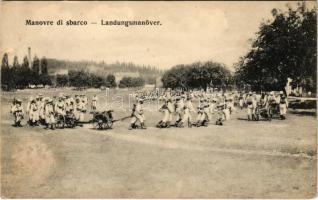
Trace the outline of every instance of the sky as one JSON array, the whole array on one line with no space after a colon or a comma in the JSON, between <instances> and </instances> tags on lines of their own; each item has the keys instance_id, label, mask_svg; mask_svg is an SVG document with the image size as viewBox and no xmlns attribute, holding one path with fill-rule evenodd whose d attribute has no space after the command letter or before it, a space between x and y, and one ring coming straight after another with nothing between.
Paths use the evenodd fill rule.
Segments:
<instances>
[{"instance_id":1,"label":"sky","mask_svg":"<svg viewBox=\"0 0 318 200\"><path fill-rule=\"evenodd\" d=\"M20 63L27 52L28 47L32 47L32 56L44 57L78 61L80 60L103 61L107 63L122 62L132 62L136 64L151 65L163 69L167 69L178 64L188 64L194 62L211 60L222 63L233 70L233 64L237 62L240 56L244 56L248 51L251 45L251 39L255 38L255 34L258 30L259 26L262 21L271 19L271 10L275 8L286 9L286 4L294 6L297 2L278 1L226 2L216 1L192 2L188 1L182 2L95 2L64 2L1 2L1 23L0 52L2 57L4 52L9 52L9 62L12 62L14 54L18 56ZM148 20L160 20L161 26L141 26L125 27L104 26L100 25L100 20ZM62 19L64 23L68 20L85 20L89 22L87 26L25 26L26 19L35 20L51 20L55 21ZM307 2L312 6L317 2ZM92 25L91 22L98 22Z\"/></svg>"}]
</instances>

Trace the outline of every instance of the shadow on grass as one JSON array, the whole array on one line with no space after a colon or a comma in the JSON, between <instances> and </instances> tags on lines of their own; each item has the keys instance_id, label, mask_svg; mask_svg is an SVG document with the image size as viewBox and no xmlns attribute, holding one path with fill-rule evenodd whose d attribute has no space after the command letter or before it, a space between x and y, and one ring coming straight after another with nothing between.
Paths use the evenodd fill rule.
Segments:
<instances>
[{"instance_id":1,"label":"shadow on grass","mask_svg":"<svg viewBox=\"0 0 318 200\"><path fill-rule=\"evenodd\" d=\"M317 116L316 110L290 110L289 112L290 114L294 114L302 116Z\"/></svg>"},{"instance_id":2,"label":"shadow on grass","mask_svg":"<svg viewBox=\"0 0 318 200\"><path fill-rule=\"evenodd\" d=\"M265 118L261 118L257 121L253 120L250 120L251 123L252 122L265 121L269 121L269 120ZM242 118L238 117L237 120L244 121L249 121L248 119L246 118Z\"/></svg>"},{"instance_id":3,"label":"shadow on grass","mask_svg":"<svg viewBox=\"0 0 318 200\"><path fill-rule=\"evenodd\" d=\"M239 118L241 117L237 118L237 120L245 121L249 121L248 120L247 118Z\"/></svg>"},{"instance_id":4,"label":"shadow on grass","mask_svg":"<svg viewBox=\"0 0 318 200\"><path fill-rule=\"evenodd\" d=\"M281 152L286 153L293 155L305 154L306 155L312 157L317 155L317 154L316 150L312 149L314 150L307 149L309 150L303 150L296 148L292 148L290 149L282 149Z\"/></svg>"}]
</instances>

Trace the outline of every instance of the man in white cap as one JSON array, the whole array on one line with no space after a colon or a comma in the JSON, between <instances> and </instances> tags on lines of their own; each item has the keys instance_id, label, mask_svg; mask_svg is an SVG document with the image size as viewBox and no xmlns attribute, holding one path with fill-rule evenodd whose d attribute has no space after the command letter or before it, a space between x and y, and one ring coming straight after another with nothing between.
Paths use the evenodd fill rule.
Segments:
<instances>
[{"instance_id":1,"label":"man in white cap","mask_svg":"<svg viewBox=\"0 0 318 200\"><path fill-rule=\"evenodd\" d=\"M15 97L11 103L10 112L11 113L13 113L14 108L16 104L16 99Z\"/></svg>"},{"instance_id":2,"label":"man in white cap","mask_svg":"<svg viewBox=\"0 0 318 200\"><path fill-rule=\"evenodd\" d=\"M272 90L269 94L268 98L268 102L269 104L273 103L277 103L277 100L273 91Z\"/></svg>"},{"instance_id":3,"label":"man in white cap","mask_svg":"<svg viewBox=\"0 0 318 200\"><path fill-rule=\"evenodd\" d=\"M43 96L42 94L38 94L37 99L36 97L37 108L38 106L39 117L41 122L45 122L44 106L45 102L44 101Z\"/></svg>"},{"instance_id":4,"label":"man in white cap","mask_svg":"<svg viewBox=\"0 0 318 200\"><path fill-rule=\"evenodd\" d=\"M92 99L91 105L91 109L94 111L97 110L97 104L98 98L96 94L95 93Z\"/></svg>"},{"instance_id":5,"label":"man in white cap","mask_svg":"<svg viewBox=\"0 0 318 200\"><path fill-rule=\"evenodd\" d=\"M32 100L33 100L35 99L31 96L30 98L29 96L29 100L26 107L26 113L29 114L30 108L30 107Z\"/></svg>"},{"instance_id":6,"label":"man in white cap","mask_svg":"<svg viewBox=\"0 0 318 200\"><path fill-rule=\"evenodd\" d=\"M171 121L170 120L172 119L171 114L168 107L169 103L169 100L171 105L171 100L169 99L165 99L165 102L159 110L159 112L162 112L163 114L163 118L162 120L158 122L157 127L160 128L169 128L170 126Z\"/></svg>"},{"instance_id":7,"label":"man in white cap","mask_svg":"<svg viewBox=\"0 0 318 200\"><path fill-rule=\"evenodd\" d=\"M196 126L198 127L203 126L207 126L207 123L209 120L207 113L205 111L208 106L208 104L207 104L205 99L201 99L198 108L197 106L198 110L198 114L196 120Z\"/></svg>"},{"instance_id":8,"label":"man in white cap","mask_svg":"<svg viewBox=\"0 0 318 200\"><path fill-rule=\"evenodd\" d=\"M167 120L167 128L169 128L171 124L173 116L174 111L175 113L175 108L174 106L171 98L168 98L167 101L167 107L168 111Z\"/></svg>"},{"instance_id":9,"label":"man in white cap","mask_svg":"<svg viewBox=\"0 0 318 200\"><path fill-rule=\"evenodd\" d=\"M14 116L14 126L17 127L22 127L21 122L23 118L24 113L22 105L22 101L20 99L16 99L15 101L15 105L11 108L13 109L11 110Z\"/></svg>"},{"instance_id":10,"label":"man in white cap","mask_svg":"<svg viewBox=\"0 0 318 200\"><path fill-rule=\"evenodd\" d=\"M183 113L184 106L184 102L182 98L178 95L176 98L175 105L176 119L175 126L179 126L179 122L181 122Z\"/></svg>"},{"instance_id":11,"label":"man in white cap","mask_svg":"<svg viewBox=\"0 0 318 200\"><path fill-rule=\"evenodd\" d=\"M63 97L64 96L60 95L58 100L55 104L55 105L54 109L56 113L61 115L64 116L66 115L66 108L65 103L63 99Z\"/></svg>"},{"instance_id":12,"label":"man in white cap","mask_svg":"<svg viewBox=\"0 0 318 200\"><path fill-rule=\"evenodd\" d=\"M244 98L242 93L240 93L239 98L239 108L242 110L244 106Z\"/></svg>"},{"instance_id":13,"label":"man in white cap","mask_svg":"<svg viewBox=\"0 0 318 200\"><path fill-rule=\"evenodd\" d=\"M84 93L83 93L80 95L81 101L85 106L86 107L88 103L88 99Z\"/></svg>"},{"instance_id":14,"label":"man in white cap","mask_svg":"<svg viewBox=\"0 0 318 200\"><path fill-rule=\"evenodd\" d=\"M32 99L29 105L29 124L32 126L36 126L40 124L38 124L39 120L39 111L38 106L35 100L36 99Z\"/></svg>"},{"instance_id":15,"label":"man in white cap","mask_svg":"<svg viewBox=\"0 0 318 200\"><path fill-rule=\"evenodd\" d=\"M75 100L75 104L74 108L75 106L74 114L77 121L81 121L83 118L82 110L83 108L83 104L80 98L76 98Z\"/></svg>"},{"instance_id":16,"label":"man in white cap","mask_svg":"<svg viewBox=\"0 0 318 200\"><path fill-rule=\"evenodd\" d=\"M223 125L223 123L226 119L226 114L224 113L226 104L223 102L219 102L217 106L216 105L217 114L216 121L216 125Z\"/></svg>"},{"instance_id":17,"label":"man in white cap","mask_svg":"<svg viewBox=\"0 0 318 200\"><path fill-rule=\"evenodd\" d=\"M212 115L215 113L217 104L217 98L213 97L209 105L209 113Z\"/></svg>"},{"instance_id":18,"label":"man in white cap","mask_svg":"<svg viewBox=\"0 0 318 200\"><path fill-rule=\"evenodd\" d=\"M223 111L225 118L225 120L229 120L230 118L230 114L232 113L231 108L232 110L231 106L230 101L228 96L225 100L224 104L223 105Z\"/></svg>"},{"instance_id":19,"label":"man in white cap","mask_svg":"<svg viewBox=\"0 0 318 200\"><path fill-rule=\"evenodd\" d=\"M252 92L249 92L247 98L246 96L246 101L245 99L247 106L247 116L249 121L254 119L255 103L255 98L253 96Z\"/></svg>"},{"instance_id":20,"label":"man in white cap","mask_svg":"<svg viewBox=\"0 0 318 200\"><path fill-rule=\"evenodd\" d=\"M280 91L278 95L277 93L276 99L276 103L278 103L279 105L282 95L283 97L284 93L283 91Z\"/></svg>"},{"instance_id":21,"label":"man in white cap","mask_svg":"<svg viewBox=\"0 0 318 200\"><path fill-rule=\"evenodd\" d=\"M288 106L288 102L286 97L282 91L280 95L279 105L280 117L282 120L286 119L287 110Z\"/></svg>"},{"instance_id":22,"label":"man in white cap","mask_svg":"<svg viewBox=\"0 0 318 200\"><path fill-rule=\"evenodd\" d=\"M263 107L265 107L268 100L268 95L264 92L262 92L261 95L260 101L260 105Z\"/></svg>"},{"instance_id":23,"label":"man in white cap","mask_svg":"<svg viewBox=\"0 0 318 200\"><path fill-rule=\"evenodd\" d=\"M234 100L233 96L229 96L227 99L227 108L229 111L231 115L233 112L235 112L236 109L234 105Z\"/></svg>"},{"instance_id":24,"label":"man in white cap","mask_svg":"<svg viewBox=\"0 0 318 200\"><path fill-rule=\"evenodd\" d=\"M164 113L163 118L157 125L157 127L162 128L170 128L170 127L172 120L172 116L175 109L174 105L173 105L171 97L166 97L164 100L165 102L163 106L159 109L159 111Z\"/></svg>"},{"instance_id":25,"label":"man in white cap","mask_svg":"<svg viewBox=\"0 0 318 200\"><path fill-rule=\"evenodd\" d=\"M191 99L192 99L190 95L189 96L188 94L187 99L184 106L184 113L182 117L182 122L181 120L183 127L186 123L188 126L188 127L192 127L192 122L193 124L192 119L191 112L195 111L194 110L194 109Z\"/></svg>"},{"instance_id":26,"label":"man in white cap","mask_svg":"<svg viewBox=\"0 0 318 200\"><path fill-rule=\"evenodd\" d=\"M69 106L71 101L70 100L70 95L66 94L64 100L64 101L66 108Z\"/></svg>"},{"instance_id":27,"label":"man in white cap","mask_svg":"<svg viewBox=\"0 0 318 200\"><path fill-rule=\"evenodd\" d=\"M85 118L85 114L87 111L87 99L85 95L84 96L80 104L80 111L81 109L79 120L81 122L83 122Z\"/></svg>"},{"instance_id":28,"label":"man in white cap","mask_svg":"<svg viewBox=\"0 0 318 200\"><path fill-rule=\"evenodd\" d=\"M47 128L52 128L50 129L54 130L55 120L54 115L54 111L53 100L49 98L48 98L44 108L45 114L46 129Z\"/></svg>"},{"instance_id":29,"label":"man in white cap","mask_svg":"<svg viewBox=\"0 0 318 200\"><path fill-rule=\"evenodd\" d=\"M165 100L171 99L172 97L171 93L171 89L169 88L165 91L164 95L163 99L164 97L164 101Z\"/></svg>"},{"instance_id":30,"label":"man in white cap","mask_svg":"<svg viewBox=\"0 0 318 200\"><path fill-rule=\"evenodd\" d=\"M269 115L272 116L273 114L273 110L277 109L276 108L277 103L278 105L277 98L276 98L274 93L272 90L269 94L268 99L267 97L267 102L266 106L268 110Z\"/></svg>"},{"instance_id":31,"label":"man in white cap","mask_svg":"<svg viewBox=\"0 0 318 200\"><path fill-rule=\"evenodd\" d=\"M145 117L143 111L143 106L142 108L143 103L143 99L138 99L138 100L137 104L134 104L134 107L132 111L132 116L131 123L129 129L130 130L131 130L137 127L136 123L139 121L140 123L140 128L145 129L146 129L145 122Z\"/></svg>"}]
</instances>

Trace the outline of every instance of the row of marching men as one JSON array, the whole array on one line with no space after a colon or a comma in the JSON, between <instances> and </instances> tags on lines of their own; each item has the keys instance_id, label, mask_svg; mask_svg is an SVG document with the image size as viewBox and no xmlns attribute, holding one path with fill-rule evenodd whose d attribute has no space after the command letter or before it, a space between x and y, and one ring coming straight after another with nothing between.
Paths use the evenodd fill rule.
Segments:
<instances>
[{"instance_id":1,"label":"row of marching men","mask_svg":"<svg viewBox=\"0 0 318 200\"><path fill-rule=\"evenodd\" d=\"M168 92L165 97L165 102L162 106L159 111L163 113L163 117L161 121L157 125L157 127L162 128L168 128L171 126L182 127L186 126L190 127L194 126L198 127L203 126L207 126L210 121L211 123L214 114L216 119L215 123L218 125L223 125L223 122L230 119L230 114L235 110L233 97L231 95L227 96L223 95L217 95L213 98L207 97L200 98L198 107L195 109L192 103L192 97L191 93L179 95L172 97ZM196 118L194 120L192 117L192 113L197 112ZM174 116L175 117L174 124L173 121Z\"/></svg>"},{"instance_id":2,"label":"row of marching men","mask_svg":"<svg viewBox=\"0 0 318 200\"><path fill-rule=\"evenodd\" d=\"M56 115L60 115L64 116L68 114L73 115L77 121L84 121L84 115L87 110L88 98L84 95L86 94L76 95L73 97L69 95L65 95L61 94L57 99L53 100L54 99L49 97L45 97L41 94L39 94L35 97L30 97L26 107L26 114L29 116L28 123L31 126L37 126L41 124L46 126L46 128L54 129L55 119ZM11 108L11 112L14 116L14 126L22 126L21 121L24 116L24 112L21 99L14 99ZM92 100L92 109L96 110L97 104L97 99L96 94Z\"/></svg>"},{"instance_id":3,"label":"row of marching men","mask_svg":"<svg viewBox=\"0 0 318 200\"><path fill-rule=\"evenodd\" d=\"M198 127L203 126L207 126L212 119L212 115L216 114L216 125L223 125L223 122L230 119L230 115L234 110L234 95L230 93L226 95L223 93L217 93L212 96L208 96L203 93L199 96L190 91L188 92L179 92L172 90L168 90L163 93L165 94L160 94L160 100L164 100L164 103L159 110L159 111L163 113L163 117L156 126L159 128L168 128L172 126L181 127L187 126L190 127L194 126ZM143 112L143 103L145 99L144 96L138 95L135 95L137 102L133 107L131 115L131 122L129 128L130 130L137 128L146 129L145 122L146 118ZM197 108L197 115L195 119L192 118L192 113L196 112L192 103L193 98L200 98L199 104Z\"/></svg>"}]
</instances>

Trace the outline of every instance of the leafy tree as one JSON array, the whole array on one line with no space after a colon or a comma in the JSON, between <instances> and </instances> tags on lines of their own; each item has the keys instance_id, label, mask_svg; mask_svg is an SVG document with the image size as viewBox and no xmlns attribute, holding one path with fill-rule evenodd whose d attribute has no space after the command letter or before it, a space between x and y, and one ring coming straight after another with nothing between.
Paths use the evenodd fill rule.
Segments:
<instances>
[{"instance_id":1,"label":"leafy tree","mask_svg":"<svg viewBox=\"0 0 318 200\"><path fill-rule=\"evenodd\" d=\"M46 85L52 85L52 79L49 75L45 74L41 74L39 77L39 81L37 81L41 84Z\"/></svg>"},{"instance_id":2,"label":"leafy tree","mask_svg":"<svg viewBox=\"0 0 318 200\"><path fill-rule=\"evenodd\" d=\"M288 11L284 12L273 8L272 13L274 20L265 22L260 25L259 31L250 51L247 55L241 58L236 67L236 81L241 83L250 85L255 90L283 90L288 78L292 78L295 83L315 90L317 78L316 75L317 51L316 45L317 31L316 24L317 26L316 13L315 8L311 9L307 8L305 3L300 3L296 9L288 8Z\"/></svg>"},{"instance_id":3,"label":"leafy tree","mask_svg":"<svg viewBox=\"0 0 318 200\"><path fill-rule=\"evenodd\" d=\"M8 58L8 54L6 53L4 53L2 60L2 62L1 67L5 67L3 68L7 67L8 69L9 65Z\"/></svg>"},{"instance_id":4,"label":"leafy tree","mask_svg":"<svg viewBox=\"0 0 318 200\"><path fill-rule=\"evenodd\" d=\"M29 68L29 61L26 55L23 59L22 67L25 68Z\"/></svg>"},{"instance_id":5,"label":"leafy tree","mask_svg":"<svg viewBox=\"0 0 318 200\"><path fill-rule=\"evenodd\" d=\"M51 77L46 73L40 75L39 72L40 67L40 63L39 58L35 57L33 62L32 69L29 68L29 61L27 57L25 56L23 60L22 66L19 65L17 56L14 56L13 65L11 69L9 66L8 60L8 56L9 55L5 54L2 61L1 75L2 79L1 80L2 88L5 89L9 90L17 88L22 89L27 87L31 84L36 84L51 85L52 83ZM45 60L43 63L44 63L45 66Z\"/></svg>"},{"instance_id":6,"label":"leafy tree","mask_svg":"<svg viewBox=\"0 0 318 200\"><path fill-rule=\"evenodd\" d=\"M46 58L44 57L43 57L40 62L41 64L41 73L47 75L48 73L48 62Z\"/></svg>"},{"instance_id":7,"label":"leafy tree","mask_svg":"<svg viewBox=\"0 0 318 200\"><path fill-rule=\"evenodd\" d=\"M59 87L63 87L67 86L69 82L69 78L68 75L57 75L56 78L56 85Z\"/></svg>"},{"instance_id":8,"label":"leafy tree","mask_svg":"<svg viewBox=\"0 0 318 200\"><path fill-rule=\"evenodd\" d=\"M33 73L38 75L40 72L40 61L36 55L33 60L32 69Z\"/></svg>"},{"instance_id":9,"label":"leafy tree","mask_svg":"<svg viewBox=\"0 0 318 200\"><path fill-rule=\"evenodd\" d=\"M121 88L131 87L132 83L132 78L130 77L123 77L120 81L118 86Z\"/></svg>"},{"instance_id":10,"label":"leafy tree","mask_svg":"<svg viewBox=\"0 0 318 200\"><path fill-rule=\"evenodd\" d=\"M145 80L143 78L139 77L134 78L132 77L123 77L120 81L118 86L121 88L127 88L136 87L140 87L144 86L145 82Z\"/></svg>"},{"instance_id":11,"label":"leafy tree","mask_svg":"<svg viewBox=\"0 0 318 200\"><path fill-rule=\"evenodd\" d=\"M225 89L232 84L232 76L230 72L224 65L210 61L204 63L198 62L187 65L178 65L165 72L162 78L163 85L165 88L169 88L190 89L199 88L204 89L208 87L216 87Z\"/></svg>"},{"instance_id":12,"label":"leafy tree","mask_svg":"<svg viewBox=\"0 0 318 200\"><path fill-rule=\"evenodd\" d=\"M34 80L31 69L28 67L13 67L12 70L12 78L17 89L22 89L26 87L30 84L34 84L32 83L30 83Z\"/></svg>"},{"instance_id":13,"label":"leafy tree","mask_svg":"<svg viewBox=\"0 0 318 200\"><path fill-rule=\"evenodd\" d=\"M166 87L177 88L181 88L185 89L187 86L187 78L189 78L185 75L188 73L188 68L184 65L178 65L176 66L164 73L163 77L162 78L163 86Z\"/></svg>"},{"instance_id":14,"label":"leafy tree","mask_svg":"<svg viewBox=\"0 0 318 200\"><path fill-rule=\"evenodd\" d=\"M14 56L13 67L20 67L18 60L18 57L16 55Z\"/></svg>"},{"instance_id":15,"label":"leafy tree","mask_svg":"<svg viewBox=\"0 0 318 200\"><path fill-rule=\"evenodd\" d=\"M88 71L82 70L76 71L74 70L70 70L68 76L69 74L69 82L71 86L78 87L86 87L90 85L90 79Z\"/></svg>"},{"instance_id":16,"label":"leafy tree","mask_svg":"<svg viewBox=\"0 0 318 200\"><path fill-rule=\"evenodd\" d=\"M6 90L10 90L14 85L13 86L12 75L12 69L10 69L8 61L8 55L6 52L3 56L2 60L1 69L1 82L2 88Z\"/></svg>"},{"instance_id":17,"label":"leafy tree","mask_svg":"<svg viewBox=\"0 0 318 200\"><path fill-rule=\"evenodd\" d=\"M32 70L29 67L29 61L27 57L28 56L24 56L23 61L20 69L19 67L14 67L13 70L13 75L14 81L15 83L17 88L23 88L28 86L29 84L33 84L34 78Z\"/></svg>"},{"instance_id":18,"label":"leafy tree","mask_svg":"<svg viewBox=\"0 0 318 200\"><path fill-rule=\"evenodd\" d=\"M141 77L135 77L137 78L132 78L131 81L131 86L129 87L141 87L145 85L145 80Z\"/></svg>"},{"instance_id":19,"label":"leafy tree","mask_svg":"<svg viewBox=\"0 0 318 200\"><path fill-rule=\"evenodd\" d=\"M108 87L113 88L117 86L116 81L116 79L114 75L110 74L106 76L106 87Z\"/></svg>"},{"instance_id":20,"label":"leafy tree","mask_svg":"<svg viewBox=\"0 0 318 200\"><path fill-rule=\"evenodd\" d=\"M89 80L90 78L91 83L90 86L96 88L101 88L99 87L103 86L107 84L104 82L106 82L104 78L100 76L93 74L91 74Z\"/></svg>"}]
</instances>

